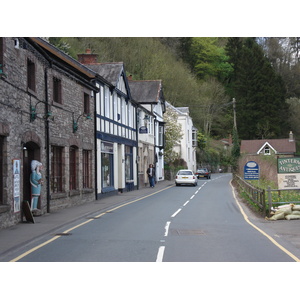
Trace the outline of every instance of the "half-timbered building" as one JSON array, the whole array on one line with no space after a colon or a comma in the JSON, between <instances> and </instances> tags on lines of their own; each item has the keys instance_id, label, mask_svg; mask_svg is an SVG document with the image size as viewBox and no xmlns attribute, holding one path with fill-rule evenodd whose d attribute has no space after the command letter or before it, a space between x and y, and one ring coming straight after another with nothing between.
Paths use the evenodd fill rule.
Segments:
<instances>
[{"instance_id":1,"label":"half-timbered building","mask_svg":"<svg viewBox=\"0 0 300 300\"><path fill-rule=\"evenodd\" d=\"M136 118L137 108L137 103L132 100L123 62L111 63L96 63L97 55L87 51L87 53L78 55L79 61L98 74L96 77L96 86L100 89L96 97L96 135L97 155L96 159L97 179L97 197L100 198L103 196L134 189L138 186L137 177L137 122Z\"/></svg>"}]
</instances>

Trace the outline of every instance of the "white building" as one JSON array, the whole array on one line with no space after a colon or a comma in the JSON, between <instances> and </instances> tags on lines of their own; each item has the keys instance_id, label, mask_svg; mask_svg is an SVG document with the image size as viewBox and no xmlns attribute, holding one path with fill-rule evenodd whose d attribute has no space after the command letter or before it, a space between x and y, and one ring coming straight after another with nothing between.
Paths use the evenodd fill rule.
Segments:
<instances>
[{"instance_id":1,"label":"white building","mask_svg":"<svg viewBox=\"0 0 300 300\"><path fill-rule=\"evenodd\" d=\"M97 199L106 194L117 193L118 191L131 190L138 186L137 169L137 124L136 120L137 110L137 103L132 100L123 62L111 63L97 63L97 54L86 53L79 55L79 61L98 74L95 79L99 92L96 96L96 144L97 150L96 155Z\"/></svg>"},{"instance_id":2,"label":"white building","mask_svg":"<svg viewBox=\"0 0 300 300\"><path fill-rule=\"evenodd\" d=\"M189 114L189 107L173 107L170 103L166 102L167 110L170 109L177 113L177 123L181 125L181 130L182 138L179 144L174 147L174 151L179 154L180 158L184 159L187 164L187 168L196 171L197 167L196 157L197 137L197 129L193 125L192 119Z\"/></svg>"}]
</instances>

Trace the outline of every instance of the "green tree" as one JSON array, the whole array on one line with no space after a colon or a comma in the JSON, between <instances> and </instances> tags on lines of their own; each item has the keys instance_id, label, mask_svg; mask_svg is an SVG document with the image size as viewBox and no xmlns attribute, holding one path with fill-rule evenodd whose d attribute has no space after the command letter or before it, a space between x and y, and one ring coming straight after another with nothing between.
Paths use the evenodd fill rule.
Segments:
<instances>
[{"instance_id":1,"label":"green tree","mask_svg":"<svg viewBox=\"0 0 300 300\"><path fill-rule=\"evenodd\" d=\"M236 47L231 61L235 60L234 71L235 76L230 84L232 92L236 100L237 124L240 138L245 139L255 139L259 137L257 130L258 123L261 129L267 123L269 127L269 137L277 137L286 136L288 129L288 107L285 101L285 88L281 77L275 72L260 46L256 43L254 38L248 38L243 41L242 47ZM231 54L228 51L228 54L231 58ZM227 50L233 48L228 47Z\"/></svg>"}]
</instances>

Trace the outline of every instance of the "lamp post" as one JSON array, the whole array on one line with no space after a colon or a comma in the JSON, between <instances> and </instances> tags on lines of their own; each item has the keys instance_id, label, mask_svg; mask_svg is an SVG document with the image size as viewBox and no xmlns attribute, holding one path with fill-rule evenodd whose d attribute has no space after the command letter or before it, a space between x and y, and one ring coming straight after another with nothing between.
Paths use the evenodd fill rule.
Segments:
<instances>
[{"instance_id":1,"label":"lamp post","mask_svg":"<svg viewBox=\"0 0 300 300\"><path fill-rule=\"evenodd\" d=\"M83 116L87 119L85 120L90 120L92 119L89 113L87 114L88 113L83 113L77 117L76 122L74 118L74 112L73 114L73 133L76 133L78 129L78 123L79 119Z\"/></svg>"}]
</instances>

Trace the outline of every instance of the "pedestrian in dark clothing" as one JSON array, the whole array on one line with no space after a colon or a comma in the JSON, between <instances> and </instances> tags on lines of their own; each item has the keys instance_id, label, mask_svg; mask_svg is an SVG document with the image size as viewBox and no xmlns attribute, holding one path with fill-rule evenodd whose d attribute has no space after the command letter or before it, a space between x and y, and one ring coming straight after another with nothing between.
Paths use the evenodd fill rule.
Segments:
<instances>
[{"instance_id":1,"label":"pedestrian in dark clothing","mask_svg":"<svg viewBox=\"0 0 300 300\"><path fill-rule=\"evenodd\" d=\"M155 170L152 164L150 164L148 170L147 168L147 173L149 180L150 187L152 187L153 188L155 184Z\"/></svg>"}]
</instances>

